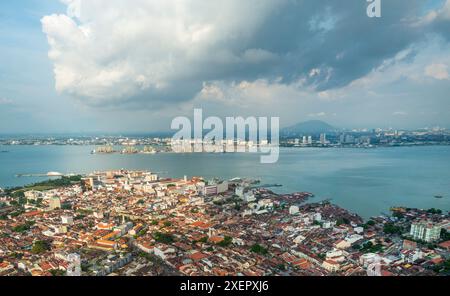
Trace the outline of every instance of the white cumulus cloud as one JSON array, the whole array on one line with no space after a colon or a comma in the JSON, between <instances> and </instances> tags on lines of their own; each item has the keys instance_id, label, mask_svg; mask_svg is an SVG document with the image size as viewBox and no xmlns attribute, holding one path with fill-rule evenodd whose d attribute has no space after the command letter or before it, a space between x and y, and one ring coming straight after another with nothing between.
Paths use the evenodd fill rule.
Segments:
<instances>
[{"instance_id":1,"label":"white cumulus cloud","mask_svg":"<svg viewBox=\"0 0 450 296\"><path fill-rule=\"evenodd\" d=\"M66 14L45 16L41 22L50 46L49 57L53 62L57 91L84 99L91 104L99 104L129 100L144 100L189 99L202 88L202 80L222 74L216 69L226 69L230 64L243 63L262 63L275 59L276 55L259 48L248 48L240 54L233 50L233 46L245 41L278 3L267 0L187 1L167 0L163 1L155 0L62 0L68 7Z\"/></svg>"}]
</instances>

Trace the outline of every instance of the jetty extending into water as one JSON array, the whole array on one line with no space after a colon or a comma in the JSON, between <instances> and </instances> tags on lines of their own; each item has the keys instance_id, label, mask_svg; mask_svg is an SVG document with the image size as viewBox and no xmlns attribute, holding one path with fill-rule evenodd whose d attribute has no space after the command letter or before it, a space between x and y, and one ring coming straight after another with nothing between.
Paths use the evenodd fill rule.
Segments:
<instances>
[{"instance_id":1,"label":"jetty extending into water","mask_svg":"<svg viewBox=\"0 0 450 296\"><path fill-rule=\"evenodd\" d=\"M57 172L47 172L49 173L45 173L29 174L18 174L15 176L19 178L24 177L60 177L64 176L64 174Z\"/></svg>"}]
</instances>

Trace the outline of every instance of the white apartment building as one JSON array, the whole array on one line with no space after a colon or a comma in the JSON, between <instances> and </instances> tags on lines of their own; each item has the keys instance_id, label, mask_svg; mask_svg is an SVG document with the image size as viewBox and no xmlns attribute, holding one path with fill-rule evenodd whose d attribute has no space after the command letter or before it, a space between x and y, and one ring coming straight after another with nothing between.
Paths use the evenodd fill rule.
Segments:
<instances>
[{"instance_id":1,"label":"white apartment building","mask_svg":"<svg viewBox=\"0 0 450 296\"><path fill-rule=\"evenodd\" d=\"M441 227L430 222L421 221L421 222L412 223L410 231L410 235L415 239L418 240L422 240L426 242L432 242L440 239Z\"/></svg>"}]
</instances>

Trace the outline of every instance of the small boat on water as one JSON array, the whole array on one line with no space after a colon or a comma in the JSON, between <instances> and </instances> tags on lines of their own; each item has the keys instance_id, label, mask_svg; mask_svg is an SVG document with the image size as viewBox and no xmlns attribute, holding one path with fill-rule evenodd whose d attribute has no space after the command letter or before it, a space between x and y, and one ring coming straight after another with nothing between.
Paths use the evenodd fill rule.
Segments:
<instances>
[{"instance_id":1,"label":"small boat on water","mask_svg":"<svg viewBox=\"0 0 450 296\"><path fill-rule=\"evenodd\" d=\"M441 199L445 197L442 195L435 195L434 198L439 199Z\"/></svg>"}]
</instances>

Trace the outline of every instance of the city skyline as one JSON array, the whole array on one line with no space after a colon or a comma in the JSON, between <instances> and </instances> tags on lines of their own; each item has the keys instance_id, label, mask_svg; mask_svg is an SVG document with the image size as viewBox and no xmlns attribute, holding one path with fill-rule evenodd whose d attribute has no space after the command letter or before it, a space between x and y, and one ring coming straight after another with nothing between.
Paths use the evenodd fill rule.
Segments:
<instances>
[{"instance_id":1,"label":"city skyline","mask_svg":"<svg viewBox=\"0 0 450 296\"><path fill-rule=\"evenodd\" d=\"M249 1L243 4L236 1L182 4L178 2L132 1L124 10L119 1L109 1L107 6L101 1L30 1L23 3L1 3L0 42L2 50L0 76L0 133L158 132L170 130L170 122L174 117L189 115L195 107L202 107L209 116L279 116L282 128L307 120L322 120L342 128L378 128L413 129L433 126L450 127L448 93L450 93L449 56L450 1L383 1L381 18L371 19L366 16L367 2L355 0L342 3L330 1Z\"/></svg>"}]
</instances>

